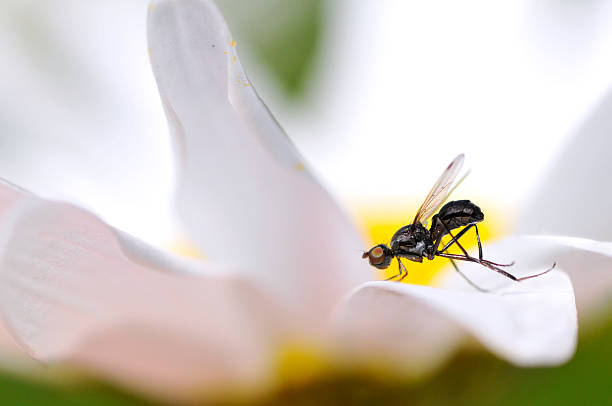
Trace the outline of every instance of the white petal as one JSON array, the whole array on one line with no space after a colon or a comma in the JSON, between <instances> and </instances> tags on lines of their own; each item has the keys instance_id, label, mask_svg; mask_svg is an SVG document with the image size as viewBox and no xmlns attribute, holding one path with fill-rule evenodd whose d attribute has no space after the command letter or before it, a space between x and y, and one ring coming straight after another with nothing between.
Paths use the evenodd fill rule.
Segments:
<instances>
[{"instance_id":1,"label":"white petal","mask_svg":"<svg viewBox=\"0 0 612 406\"><path fill-rule=\"evenodd\" d=\"M582 125L563 149L558 158L549 169L547 175L538 184L519 217L521 233L532 233L554 235L565 235L611 241L612 237L612 190L607 176L612 172L612 161L609 154L612 148L612 94L609 93Z\"/></svg>"},{"instance_id":2,"label":"white petal","mask_svg":"<svg viewBox=\"0 0 612 406\"><path fill-rule=\"evenodd\" d=\"M13 208L31 196L30 193L0 178L0 222L3 222L5 217L10 211Z\"/></svg>"},{"instance_id":3,"label":"white petal","mask_svg":"<svg viewBox=\"0 0 612 406\"><path fill-rule=\"evenodd\" d=\"M544 270L556 263L556 268L565 272L570 276L574 287L578 311L583 322L585 316L592 315L592 311L608 303L612 286L612 243L577 238L541 236L517 236L484 245L484 257L496 262L505 263L516 261L516 265L505 269L518 277ZM515 283L477 264L459 263L460 268L469 278L483 287L490 288L500 288ZM443 286L467 290L473 289L454 272L449 271L447 279L443 282Z\"/></svg>"},{"instance_id":4,"label":"white petal","mask_svg":"<svg viewBox=\"0 0 612 406\"><path fill-rule=\"evenodd\" d=\"M391 362L407 373L419 376L434 368L447 358L461 342L464 334L461 328L446 314L430 306L423 300L389 290L385 290L387 286L400 288L405 285L381 282L370 282L359 287L340 308L334 321L341 353L345 353L348 359ZM408 289L427 292L437 292L433 288L415 285L406 285Z\"/></svg>"},{"instance_id":5,"label":"white petal","mask_svg":"<svg viewBox=\"0 0 612 406\"><path fill-rule=\"evenodd\" d=\"M159 244L167 242L173 224L162 216L170 212L170 198L173 187L172 156L161 104L158 99L155 84L148 60L144 17L148 0L91 2L75 0L56 0L41 2L13 0L4 3L0 18L0 50L3 62L0 67L0 105L2 109L0 124L0 175L48 198L67 200L91 208L108 222L148 241ZM159 218L155 223L148 220L153 217Z\"/></svg>"},{"instance_id":6,"label":"white petal","mask_svg":"<svg viewBox=\"0 0 612 406\"><path fill-rule=\"evenodd\" d=\"M302 159L258 96L243 70L236 54L236 47L223 19L213 2L204 0L162 0L152 2L148 27L151 61L179 153L182 173L179 180L178 203L183 222L187 230L211 258L235 263L256 273L259 279L277 287L297 301L325 307L338 298L339 293L367 279L371 274L358 252L363 246L355 231L335 203L308 172Z\"/></svg>"},{"instance_id":7,"label":"white petal","mask_svg":"<svg viewBox=\"0 0 612 406\"><path fill-rule=\"evenodd\" d=\"M231 385L249 385L262 377L268 363L276 325L280 319L271 305L247 282L231 276L218 277L213 266L189 264L120 235L91 214L73 206L32 198L6 215L0 238L0 306L2 317L15 337L35 358L46 361L66 359L125 384L163 396L188 396L207 388L221 389Z\"/></svg>"},{"instance_id":8,"label":"white petal","mask_svg":"<svg viewBox=\"0 0 612 406\"><path fill-rule=\"evenodd\" d=\"M441 358L449 353L460 328L472 335L491 351L517 365L554 365L567 361L575 351L577 328L577 319L572 286L568 276L558 270L542 277L513 284L490 293L483 293L473 290L463 291L389 282L372 282L362 285L349 299L340 320L342 334L353 336L354 345L363 348L372 348L397 357L400 361L422 363L435 357ZM522 269L529 273L537 269Z\"/></svg>"}]
</instances>

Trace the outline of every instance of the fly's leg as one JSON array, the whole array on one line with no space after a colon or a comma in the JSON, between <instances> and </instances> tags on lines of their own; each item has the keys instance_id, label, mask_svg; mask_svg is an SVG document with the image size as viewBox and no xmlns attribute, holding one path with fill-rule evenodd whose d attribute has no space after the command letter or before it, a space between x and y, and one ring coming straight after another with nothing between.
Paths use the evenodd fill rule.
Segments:
<instances>
[{"instance_id":1,"label":"fly's leg","mask_svg":"<svg viewBox=\"0 0 612 406\"><path fill-rule=\"evenodd\" d=\"M519 278L516 280L519 282L523 280L534 278L542 275L547 273L552 270L556 267L556 262L554 262L552 266L550 268L543 272L536 274Z\"/></svg>"},{"instance_id":2,"label":"fly's leg","mask_svg":"<svg viewBox=\"0 0 612 406\"><path fill-rule=\"evenodd\" d=\"M447 233L452 237L451 241L442 251L442 252L449 247L450 247L451 243L455 243L461 250L465 256L465 257L470 258L472 258L460 243L457 239L466 232L472 225L469 226L464 228L457 236L458 237L453 236L452 232L448 229L444 223L440 221L440 222L444 228L445 228Z\"/></svg>"},{"instance_id":3,"label":"fly's leg","mask_svg":"<svg viewBox=\"0 0 612 406\"><path fill-rule=\"evenodd\" d=\"M397 258L398 264L399 273L384 280L385 281L389 281L401 276L400 279L396 280L396 282L400 282L406 277L408 273L405 267L398 256Z\"/></svg>"},{"instance_id":4,"label":"fly's leg","mask_svg":"<svg viewBox=\"0 0 612 406\"><path fill-rule=\"evenodd\" d=\"M471 228L475 225L473 224L463 228L455 237L451 232L441 221L440 224L444 227L446 231L452 238L439 252L444 252L454 244L457 244L467 257L469 256L464 248L460 244L458 240L460 238ZM482 258L482 250L480 245L480 241L478 238L479 246L479 254L481 260Z\"/></svg>"},{"instance_id":5,"label":"fly's leg","mask_svg":"<svg viewBox=\"0 0 612 406\"><path fill-rule=\"evenodd\" d=\"M448 249L454 244L457 244L462 251L466 257L471 257L458 241L471 227L475 226L473 223L463 228L455 237L451 232L444 222L436 216L434 216L435 225L431 229L436 229L435 233L439 233L439 235L434 243L435 252L438 253L438 252L443 253ZM451 236L451 240L440 250L437 249L441 243L442 239L445 234L449 234ZM480 242L479 235L478 237L479 249L479 254L481 260L482 258L482 248ZM444 230L444 232L440 232L440 230Z\"/></svg>"},{"instance_id":6,"label":"fly's leg","mask_svg":"<svg viewBox=\"0 0 612 406\"><path fill-rule=\"evenodd\" d=\"M476 225L472 224L463 229L444 246L439 252L444 252L449 248L460 238L472 227ZM479 254L481 260L482 258L482 251L479 238L478 236L479 250Z\"/></svg>"},{"instance_id":7,"label":"fly's leg","mask_svg":"<svg viewBox=\"0 0 612 406\"><path fill-rule=\"evenodd\" d=\"M451 259L466 261L471 262L478 263L503 275L515 281L518 281L518 278L507 272L497 267L485 260L479 260L475 258L468 256L453 254L442 253L438 252L437 255L443 257Z\"/></svg>"},{"instance_id":8,"label":"fly's leg","mask_svg":"<svg viewBox=\"0 0 612 406\"><path fill-rule=\"evenodd\" d=\"M477 225L474 224L475 231L477 239L479 255L479 259L481 260L483 259L483 255L481 241L480 239Z\"/></svg>"},{"instance_id":9,"label":"fly's leg","mask_svg":"<svg viewBox=\"0 0 612 406\"><path fill-rule=\"evenodd\" d=\"M476 224L471 224L468 226L463 228L457 236L453 237L451 241L445 245L445 247L439 252L445 252L455 241L459 245L458 239L466 233L470 229L474 226L476 235L478 247L479 257L480 260L483 260L483 254L481 241L479 235L478 228ZM452 236L449 229L449 234Z\"/></svg>"},{"instance_id":10,"label":"fly's leg","mask_svg":"<svg viewBox=\"0 0 612 406\"><path fill-rule=\"evenodd\" d=\"M399 268L400 266L400 273L401 273L403 269L404 274L401 278L397 280L397 282L401 282L408 274L407 270L404 265L401 261L399 257L397 257Z\"/></svg>"},{"instance_id":11,"label":"fly's leg","mask_svg":"<svg viewBox=\"0 0 612 406\"><path fill-rule=\"evenodd\" d=\"M477 290L484 293L489 293L490 291L486 289L480 287L470 280L465 274L460 271L454 259L451 258L450 261L458 274L467 282L473 287Z\"/></svg>"},{"instance_id":12,"label":"fly's leg","mask_svg":"<svg viewBox=\"0 0 612 406\"><path fill-rule=\"evenodd\" d=\"M438 252L436 255L447 258L452 259L465 261L478 263L494 271L499 273L504 276L514 281L519 282L528 279L537 277L545 274L553 270L556 266L556 262L548 269L543 272L536 274L518 278L511 274L499 268L489 261L485 260L479 260L475 258L461 255L453 254L442 253Z\"/></svg>"},{"instance_id":13,"label":"fly's leg","mask_svg":"<svg viewBox=\"0 0 612 406\"><path fill-rule=\"evenodd\" d=\"M390 281L397 277L401 275L401 273L399 274L397 274L383 280L384 281Z\"/></svg>"},{"instance_id":14,"label":"fly's leg","mask_svg":"<svg viewBox=\"0 0 612 406\"><path fill-rule=\"evenodd\" d=\"M396 257L398 261L398 265L399 273L388 278L383 281L389 281L394 279L402 275L403 275L403 271L405 271L405 269L399 258L400 257ZM397 281L401 281L403 278L402 276L402 278Z\"/></svg>"},{"instance_id":15,"label":"fly's leg","mask_svg":"<svg viewBox=\"0 0 612 406\"><path fill-rule=\"evenodd\" d=\"M474 227L475 229L478 244L479 256L479 261L484 261L490 264L497 266L506 267L514 265L514 261L508 264L501 264L486 260L483 259L482 245L479 237L478 228L476 224L472 224L464 228L454 237L451 232L446 226L445 224L440 221L441 225L452 238L443 248L443 249L437 252L443 253L454 244L457 244L462 251L466 257L472 258L462 246L458 241L470 228Z\"/></svg>"}]
</instances>

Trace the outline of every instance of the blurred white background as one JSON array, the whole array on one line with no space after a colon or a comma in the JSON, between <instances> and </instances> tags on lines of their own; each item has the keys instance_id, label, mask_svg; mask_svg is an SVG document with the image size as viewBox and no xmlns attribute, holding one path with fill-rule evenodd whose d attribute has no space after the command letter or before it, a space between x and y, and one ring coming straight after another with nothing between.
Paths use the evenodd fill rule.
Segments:
<instances>
[{"instance_id":1,"label":"blurred white background","mask_svg":"<svg viewBox=\"0 0 612 406\"><path fill-rule=\"evenodd\" d=\"M318 2L263 0L244 2L225 0L219 3L238 42L238 50L255 86L324 183L341 200L349 205L421 199L446 164L459 153L464 152L472 173L459 192L463 195L513 213L533 192L570 137L607 94L612 84L612 3L598 0L581 1L555 0L494 3L483 1L336 1ZM0 68L0 176L48 197L73 200L94 210L112 224L160 246L175 232L170 213L173 178L171 146L155 84L148 64L145 25L147 1L3 0L0 18L0 50L4 58ZM254 37L265 45L311 14L315 3L321 19L314 57L301 72L305 84L299 92L286 93L272 66L262 57ZM279 62L291 55L277 55Z\"/></svg>"}]
</instances>

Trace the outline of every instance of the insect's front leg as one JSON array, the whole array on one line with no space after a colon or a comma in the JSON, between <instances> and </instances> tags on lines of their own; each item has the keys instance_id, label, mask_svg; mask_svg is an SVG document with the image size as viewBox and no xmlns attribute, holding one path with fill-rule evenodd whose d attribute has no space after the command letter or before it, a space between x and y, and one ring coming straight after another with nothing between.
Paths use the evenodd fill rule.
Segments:
<instances>
[{"instance_id":1,"label":"insect's front leg","mask_svg":"<svg viewBox=\"0 0 612 406\"><path fill-rule=\"evenodd\" d=\"M398 266L400 269L400 274L401 274L403 270L404 275L401 278L397 280L397 282L401 282L408 274L407 270L404 265L401 261L399 257L397 257L398 262Z\"/></svg>"},{"instance_id":2,"label":"insect's front leg","mask_svg":"<svg viewBox=\"0 0 612 406\"><path fill-rule=\"evenodd\" d=\"M394 279L398 277L401 277L395 281L400 282L407 276L408 272L398 256L396 258L398 262L398 274L392 276L384 280L385 281L389 281Z\"/></svg>"},{"instance_id":3,"label":"insect's front leg","mask_svg":"<svg viewBox=\"0 0 612 406\"><path fill-rule=\"evenodd\" d=\"M402 275L403 273L403 269L405 270L405 268L403 268L403 265L398 257L395 258L398 260L399 268L398 266L399 270L398 274L392 276L386 279L383 280L386 281L390 281ZM402 278L397 281L401 281L403 278L402 276Z\"/></svg>"}]
</instances>

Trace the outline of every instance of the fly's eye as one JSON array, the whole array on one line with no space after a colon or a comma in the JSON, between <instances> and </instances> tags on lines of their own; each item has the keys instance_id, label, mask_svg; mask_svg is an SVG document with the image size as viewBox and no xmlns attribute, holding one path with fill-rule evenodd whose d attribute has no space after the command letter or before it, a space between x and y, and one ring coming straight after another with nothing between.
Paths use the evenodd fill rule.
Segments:
<instances>
[{"instance_id":1,"label":"fly's eye","mask_svg":"<svg viewBox=\"0 0 612 406\"><path fill-rule=\"evenodd\" d=\"M375 259L379 259L383 257L384 255L384 250L380 247L375 247L375 248L371 250L370 255L371 258Z\"/></svg>"},{"instance_id":2,"label":"fly's eye","mask_svg":"<svg viewBox=\"0 0 612 406\"><path fill-rule=\"evenodd\" d=\"M391 250L386 246L383 243L372 248L361 256L365 259L366 257L371 265L379 269L386 269L390 264L393 258L393 254Z\"/></svg>"},{"instance_id":3,"label":"fly's eye","mask_svg":"<svg viewBox=\"0 0 612 406\"><path fill-rule=\"evenodd\" d=\"M365 256L368 257L370 264L374 266L378 266L386 262L386 253L383 247L379 245L371 249Z\"/></svg>"}]
</instances>

